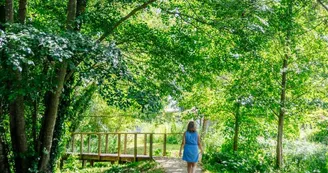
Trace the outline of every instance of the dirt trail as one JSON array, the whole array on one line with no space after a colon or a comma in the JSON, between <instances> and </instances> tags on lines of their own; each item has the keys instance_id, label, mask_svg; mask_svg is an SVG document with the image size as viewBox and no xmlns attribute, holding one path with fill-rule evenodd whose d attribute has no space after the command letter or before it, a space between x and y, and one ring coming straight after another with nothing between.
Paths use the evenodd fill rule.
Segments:
<instances>
[{"instance_id":1,"label":"dirt trail","mask_svg":"<svg viewBox=\"0 0 328 173\"><path fill-rule=\"evenodd\" d=\"M154 159L157 162L164 168L165 172L166 173L187 173L187 171L186 162L178 158L170 158L162 157L158 157ZM202 173L202 171L199 165L197 167L196 173Z\"/></svg>"}]
</instances>

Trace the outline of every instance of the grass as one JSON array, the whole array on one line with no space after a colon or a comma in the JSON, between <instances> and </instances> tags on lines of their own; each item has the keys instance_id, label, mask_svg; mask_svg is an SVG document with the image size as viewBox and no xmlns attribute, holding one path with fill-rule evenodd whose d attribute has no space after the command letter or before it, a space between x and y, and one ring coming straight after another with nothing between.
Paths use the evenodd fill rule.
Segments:
<instances>
[{"instance_id":1,"label":"grass","mask_svg":"<svg viewBox=\"0 0 328 173\"><path fill-rule=\"evenodd\" d=\"M134 163L120 164L100 163L95 163L94 167L92 167L88 164L87 163L86 168L82 169L80 165L82 164L80 162L76 160L71 160L75 163L66 164L68 165L64 167L62 173L70 173L74 172L83 173L96 173L94 172L101 173L164 173L164 170L157 163L153 161L133 162ZM57 171L57 173L60 173L60 171Z\"/></svg>"}]
</instances>

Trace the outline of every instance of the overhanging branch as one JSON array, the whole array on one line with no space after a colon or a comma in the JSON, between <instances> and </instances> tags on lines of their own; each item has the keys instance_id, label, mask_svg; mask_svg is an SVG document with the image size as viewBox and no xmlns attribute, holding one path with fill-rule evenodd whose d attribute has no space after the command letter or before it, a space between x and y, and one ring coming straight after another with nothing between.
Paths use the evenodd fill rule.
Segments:
<instances>
[{"instance_id":1,"label":"overhanging branch","mask_svg":"<svg viewBox=\"0 0 328 173\"><path fill-rule=\"evenodd\" d=\"M113 33L114 30L125 21L128 20L128 19L139 11L145 8L150 4L156 1L157 0L150 0L146 2L140 6L132 10L129 14L122 18L117 22L108 30L105 32L104 33L97 41L97 43L101 42L102 41L108 36Z\"/></svg>"},{"instance_id":2,"label":"overhanging branch","mask_svg":"<svg viewBox=\"0 0 328 173\"><path fill-rule=\"evenodd\" d=\"M320 5L327 11L328 11L328 8L321 0L317 0Z\"/></svg>"},{"instance_id":3,"label":"overhanging branch","mask_svg":"<svg viewBox=\"0 0 328 173\"><path fill-rule=\"evenodd\" d=\"M278 117L279 115L275 110L270 107L269 108L274 114L275 115Z\"/></svg>"},{"instance_id":4,"label":"overhanging branch","mask_svg":"<svg viewBox=\"0 0 328 173\"><path fill-rule=\"evenodd\" d=\"M202 19L186 14L184 14L179 12L171 11L163 9L164 12L168 14L175 15L177 15L181 17L186 17L194 20L202 24L204 24L208 25L213 26L213 24L206 21Z\"/></svg>"},{"instance_id":5,"label":"overhanging branch","mask_svg":"<svg viewBox=\"0 0 328 173\"><path fill-rule=\"evenodd\" d=\"M210 21L197 16L198 15L191 15L179 12L167 10L168 9L162 9L163 12L170 15L173 15L180 18L185 22L191 25L195 28L200 29L200 28L191 22L192 21L209 26L221 32L223 31L227 31L228 33L232 33L231 32L228 27L223 26L219 26L218 23L219 21L210 20ZM192 20L190 21L187 19L191 19Z\"/></svg>"}]
</instances>

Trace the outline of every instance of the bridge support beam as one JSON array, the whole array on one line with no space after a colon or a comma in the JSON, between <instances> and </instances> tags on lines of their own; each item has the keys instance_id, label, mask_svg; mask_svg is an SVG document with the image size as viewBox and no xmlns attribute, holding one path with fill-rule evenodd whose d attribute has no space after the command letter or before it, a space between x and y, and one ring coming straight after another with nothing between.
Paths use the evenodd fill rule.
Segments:
<instances>
[{"instance_id":1,"label":"bridge support beam","mask_svg":"<svg viewBox=\"0 0 328 173\"><path fill-rule=\"evenodd\" d=\"M86 162L86 160L82 160L82 168L85 168L87 160Z\"/></svg>"},{"instance_id":2,"label":"bridge support beam","mask_svg":"<svg viewBox=\"0 0 328 173\"><path fill-rule=\"evenodd\" d=\"M135 133L134 136L134 162L138 161L137 160L137 133Z\"/></svg>"},{"instance_id":3,"label":"bridge support beam","mask_svg":"<svg viewBox=\"0 0 328 173\"><path fill-rule=\"evenodd\" d=\"M153 159L153 133L151 133L150 136L150 140L149 153L150 159Z\"/></svg>"}]
</instances>

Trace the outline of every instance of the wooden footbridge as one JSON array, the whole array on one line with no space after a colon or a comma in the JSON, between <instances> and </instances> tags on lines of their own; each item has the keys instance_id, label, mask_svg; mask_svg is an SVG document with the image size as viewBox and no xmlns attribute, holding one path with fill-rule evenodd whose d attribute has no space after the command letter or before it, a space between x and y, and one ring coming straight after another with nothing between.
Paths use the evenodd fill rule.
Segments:
<instances>
[{"instance_id":1,"label":"wooden footbridge","mask_svg":"<svg viewBox=\"0 0 328 173\"><path fill-rule=\"evenodd\" d=\"M85 166L86 161L89 161L92 166L94 162L119 162L119 163L140 161L145 160L149 160L153 159L154 155L154 139L155 135L157 140L156 139L158 145L158 141L162 142L162 148L156 151L157 156L166 156L167 152L167 139L168 135L176 135L180 140L182 137L182 133L93 133L80 132L76 133L72 133L71 139L67 148L66 154L62 157L61 167L63 164L63 160L66 160L69 156L73 155L82 161L82 166ZM161 153L157 152L161 150Z\"/></svg>"}]
</instances>

